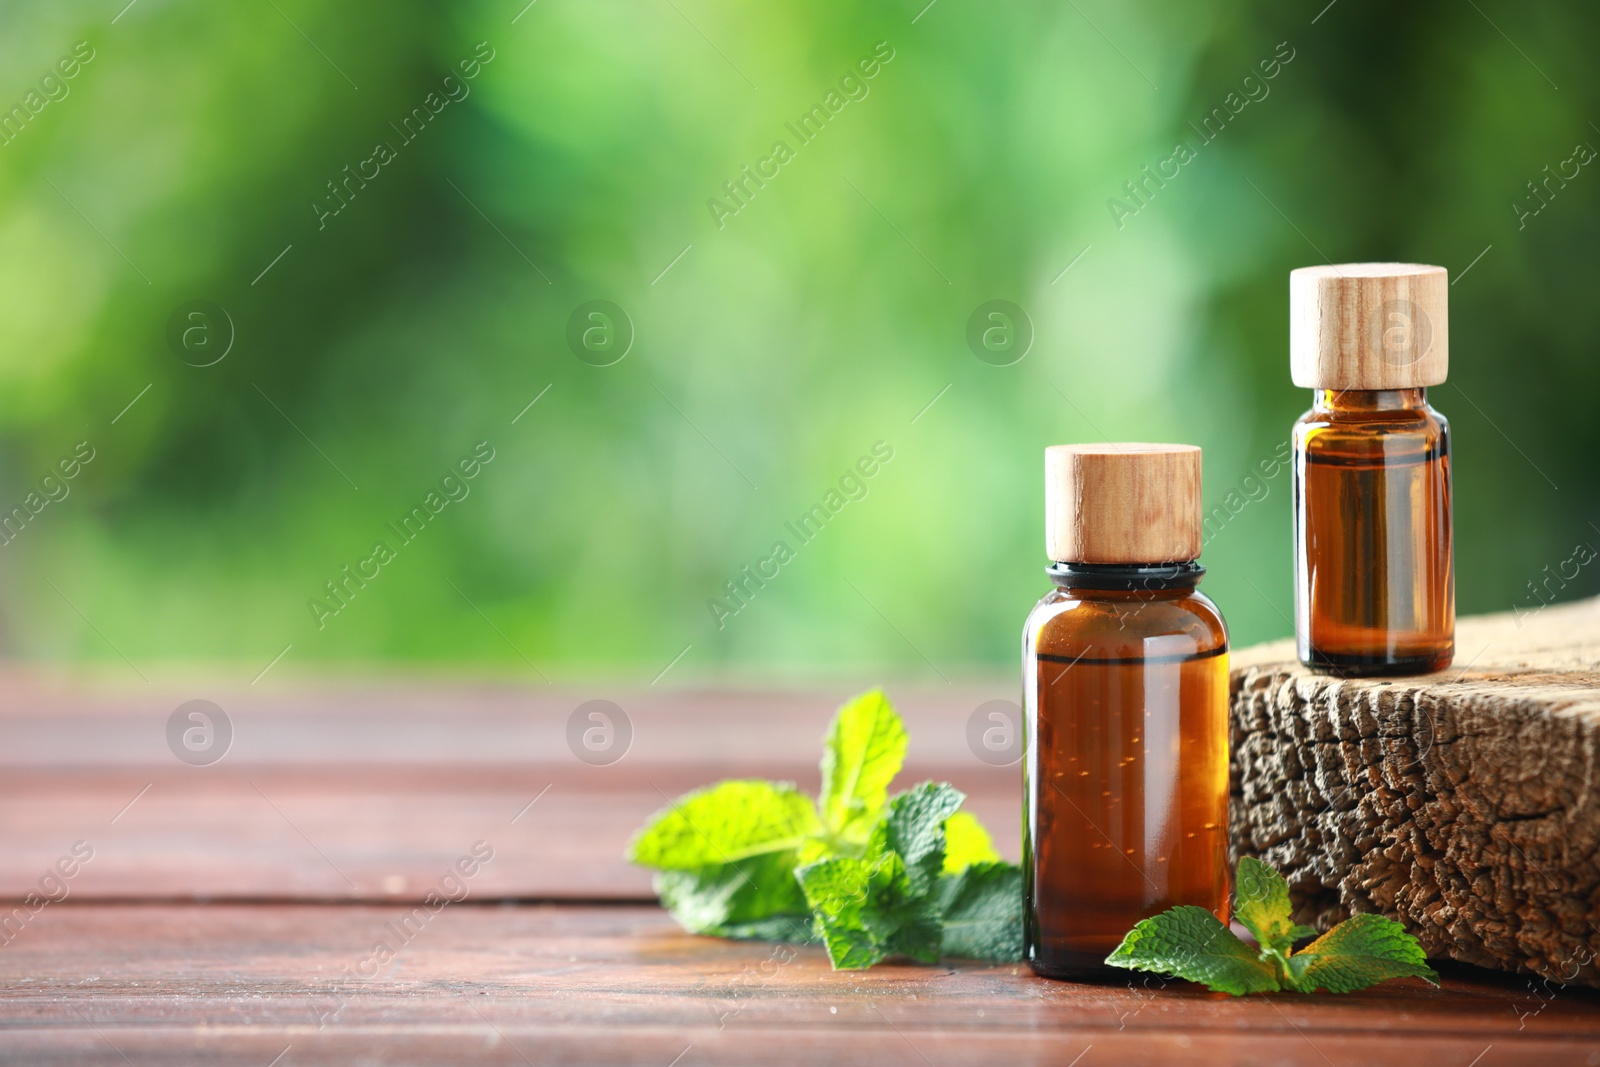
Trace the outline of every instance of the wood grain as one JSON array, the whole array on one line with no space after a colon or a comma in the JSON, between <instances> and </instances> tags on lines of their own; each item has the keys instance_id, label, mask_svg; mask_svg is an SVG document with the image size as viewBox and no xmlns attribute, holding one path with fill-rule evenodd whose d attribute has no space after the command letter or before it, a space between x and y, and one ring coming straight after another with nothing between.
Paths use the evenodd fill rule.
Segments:
<instances>
[{"instance_id":1,"label":"wood grain","mask_svg":"<svg viewBox=\"0 0 1600 1067\"><path fill-rule=\"evenodd\" d=\"M650 875L623 860L627 839L650 815L684 792L732 773L718 766L647 767L641 764L613 768L482 768L463 766L232 769L209 774L133 769L6 772L0 779L0 899L19 900L75 841L86 841L95 855L70 882L71 895L83 899L416 900L474 841L488 841L498 852L485 875L486 892L517 899L651 900ZM920 766L901 779L905 784L930 777L953 781L970 793L968 805L993 830L1003 854L1018 858L1019 802L1015 768ZM795 780L814 793L819 783L814 765L748 764L741 774ZM110 820L142 791L142 795L113 824Z\"/></svg>"},{"instance_id":2,"label":"wood grain","mask_svg":"<svg viewBox=\"0 0 1600 1067\"><path fill-rule=\"evenodd\" d=\"M565 737L567 719L594 691L543 692L523 686L432 681L392 684L297 683L262 693L210 683L169 683L162 694L25 677L11 680L0 716L0 899L20 900L76 841L88 842L95 855L68 884L74 899L417 900L475 840L491 842L498 854L485 873L485 892L518 899L652 900L649 874L624 862L625 843L648 816L682 793L721 778L760 775L818 788L821 739L836 704L853 691L841 686L835 693L619 692L607 693L632 720L633 743L615 764L593 767L575 757ZM894 693L911 730L911 751L901 784L939 777L965 789L1005 855L1017 859L1020 833L1019 770L982 763L967 746L966 722L977 705L1007 693L1003 686L932 691L907 686ZM234 721L234 746L220 762L200 768L182 764L166 749L165 722L175 706L199 694L217 702Z\"/></svg>"},{"instance_id":3,"label":"wood grain","mask_svg":"<svg viewBox=\"0 0 1600 1067\"><path fill-rule=\"evenodd\" d=\"M1395 390L1438 385L1446 380L1448 369L1448 274L1443 267L1402 263L1355 263L1298 268L1290 273L1290 327L1291 377L1297 387L1342 390Z\"/></svg>"},{"instance_id":4,"label":"wood grain","mask_svg":"<svg viewBox=\"0 0 1600 1067\"><path fill-rule=\"evenodd\" d=\"M362 968L378 940L391 940L402 909L349 905L65 905L49 908L0 955L0 1063L228 1063L264 1067L288 1047L277 1067L339 1063L635 1063L648 1065L769 1062L984 1064L1113 1063L1253 1064L1586 1063L1600 1041L1600 995L1578 988L1535 994L1503 978L1463 972L1438 991L1413 979L1346 996L1232 998L1140 976L1101 985L1044 981L1018 966L881 966L866 972L831 972L820 949L718 941L684 934L655 907L558 905L480 906L468 902L443 908L382 968Z\"/></svg>"},{"instance_id":5,"label":"wood grain","mask_svg":"<svg viewBox=\"0 0 1600 1067\"><path fill-rule=\"evenodd\" d=\"M1046 555L1052 561L1097 564L1149 564L1192 561L1200 555L1202 544L1201 499L1201 450L1194 445L1121 442L1115 443L1057 445L1046 448Z\"/></svg>"}]
</instances>

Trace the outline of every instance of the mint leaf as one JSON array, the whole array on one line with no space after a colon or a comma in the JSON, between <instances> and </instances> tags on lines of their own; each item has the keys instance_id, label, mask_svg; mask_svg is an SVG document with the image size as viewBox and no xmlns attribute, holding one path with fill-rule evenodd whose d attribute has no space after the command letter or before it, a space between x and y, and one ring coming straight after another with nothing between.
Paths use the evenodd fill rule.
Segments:
<instances>
[{"instance_id":1,"label":"mint leaf","mask_svg":"<svg viewBox=\"0 0 1600 1067\"><path fill-rule=\"evenodd\" d=\"M1272 966L1261 959L1210 912L1198 906L1181 905L1138 923L1104 962L1110 966L1172 975L1206 985L1213 990L1233 994L1275 991L1280 988Z\"/></svg>"},{"instance_id":2,"label":"mint leaf","mask_svg":"<svg viewBox=\"0 0 1600 1067\"><path fill-rule=\"evenodd\" d=\"M865 968L894 955L935 963L943 952L978 959L1020 960L1023 935L1020 868L1002 863L985 828L972 815L958 811L965 795L947 783L925 782L889 799L888 786L901 767L908 743L904 725L881 691L873 690L841 706L829 728L822 765L822 790L815 804L791 785L751 779L726 781L687 794L653 816L628 845L631 861L657 870L656 889L663 904L687 930L720 937L824 942L835 969Z\"/></svg>"},{"instance_id":3,"label":"mint leaf","mask_svg":"<svg viewBox=\"0 0 1600 1067\"><path fill-rule=\"evenodd\" d=\"M1019 867L1001 862L982 862L968 866L959 874L942 876L938 881L936 894L943 921L942 955L1007 962L1022 960L1023 956L1023 907L1022 872Z\"/></svg>"},{"instance_id":4,"label":"mint leaf","mask_svg":"<svg viewBox=\"0 0 1600 1067\"><path fill-rule=\"evenodd\" d=\"M868 856L876 856L890 850L902 858L908 877L911 892L918 895L927 893L944 867L945 851L944 823L957 811L966 796L948 783L923 782L890 800L883 818L874 829L868 843Z\"/></svg>"},{"instance_id":5,"label":"mint leaf","mask_svg":"<svg viewBox=\"0 0 1600 1067\"><path fill-rule=\"evenodd\" d=\"M885 955L902 955L926 963L936 963L940 957L942 938L942 924L937 900L924 890L915 888L903 859L897 854L891 854L878 862L868 883L868 897L862 913L864 925L883 947Z\"/></svg>"},{"instance_id":6,"label":"mint leaf","mask_svg":"<svg viewBox=\"0 0 1600 1067\"><path fill-rule=\"evenodd\" d=\"M881 690L872 690L851 700L839 709L826 736L824 756L821 762L822 782L819 805L827 831L848 842L863 843L885 802L889 784L902 767L908 740L902 721Z\"/></svg>"},{"instance_id":7,"label":"mint leaf","mask_svg":"<svg viewBox=\"0 0 1600 1067\"><path fill-rule=\"evenodd\" d=\"M847 857L828 860L799 869L798 876L835 969L856 969L870 966L890 956L903 955L928 963L938 961L942 934L937 899L914 891L901 856L890 852L873 859Z\"/></svg>"},{"instance_id":8,"label":"mint leaf","mask_svg":"<svg viewBox=\"0 0 1600 1067\"><path fill-rule=\"evenodd\" d=\"M1293 942L1316 933L1315 929L1292 922L1288 883L1285 878L1270 866L1251 857L1242 857L1238 865L1235 891L1234 916L1256 939L1264 955L1287 961Z\"/></svg>"},{"instance_id":9,"label":"mint leaf","mask_svg":"<svg viewBox=\"0 0 1600 1067\"><path fill-rule=\"evenodd\" d=\"M1334 993L1350 992L1394 977L1415 976L1439 985L1419 943L1397 922L1376 914L1359 914L1343 922L1296 954L1290 950L1294 941L1315 931L1291 922L1287 880L1265 864L1247 857L1239 861L1235 915L1260 943L1256 955L1209 912L1196 906L1178 906L1137 924L1105 962L1112 966L1176 975L1234 995L1284 989L1310 993L1322 988Z\"/></svg>"},{"instance_id":10,"label":"mint leaf","mask_svg":"<svg viewBox=\"0 0 1600 1067\"><path fill-rule=\"evenodd\" d=\"M663 871L655 877L655 888L664 905L684 928L692 932L725 937L799 941L812 940L809 906L794 876L795 854L791 853L771 853L728 864L711 865L690 871Z\"/></svg>"},{"instance_id":11,"label":"mint leaf","mask_svg":"<svg viewBox=\"0 0 1600 1067\"><path fill-rule=\"evenodd\" d=\"M791 784L752 780L729 780L685 795L654 816L629 844L628 857L632 862L655 869L688 871L716 865L733 864L762 854L797 851L808 836L821 830L813 803Z\"/></svg>"},{"instance_id":12,"label":"mint leaf","mask_svg":"<svg viewBox=\"0 0 1600 1067\"><path fill-rule=\"evenodd\" d=\"M947 874L955 874L974 864L985 863L997 863L1002 859L994 847L989 834L974 814L958 810L947 819L944 826L945 836L945 854L943 871Z\"/></svg>"},{"instance_id":13,"label":"mint leaf","mask_svg":"<svg viewBox=\"0 0 1600 1067\"><path fill-rule=\"evenodd\" d=\"M882 959L886 953L875 937L866 928L862 915L875 862L857 858L843 857L818 862L798 869L797 877L835 969L855 969L868 967Z\"/></svg>"},{"instance_id":14,"label":"mint leaf","mask_svg":"<svg viewBox=\"0 0 1600 1067\"><path fill-rule=\"evenodd\" d=\"M957 810L965 796L948 784L926 782L891 799L869 837L864 857L837 857L801 867L797 874L836 969L865 968L889 956L900 955L930 963L938 960L944 940L940 896L932 892L944 866L945 844L944 824ZM1017 932L1020 937L1020 911L1017 916Z\"/></svg>"},{"instance_id":15,"label":"mint leaf","mask_svg":"<svg viewBox=\"0 0 1600 1067\"><path fill-rule=\"evenodd\" d=\"M1437 986L1439 977L1427 966L1426 956L1416 939L1399 923L1374 913L1360 913L1341 923L1289 959L1289 983L1291 988L1308 993L1320 988L1335 993L1349 992L1395 977L1413 976L1422 978Z\"/></svg>"}]
</instances>

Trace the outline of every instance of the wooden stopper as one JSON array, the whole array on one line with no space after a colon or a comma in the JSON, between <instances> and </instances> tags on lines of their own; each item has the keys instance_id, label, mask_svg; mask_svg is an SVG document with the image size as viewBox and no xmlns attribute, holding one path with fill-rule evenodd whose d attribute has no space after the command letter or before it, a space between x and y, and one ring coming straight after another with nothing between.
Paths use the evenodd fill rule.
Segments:
<instances>
[{"instance_id":1,"label":"wooden stopper","mask_svg":"<svg viewBox=\"0 0 1600 1067\"><path fill-rule=\"evenodd\" d=\"M1064 563L1150 564L1193 561L1201 552L1201 449L1190 445L1135 443L1053 445L1045 450L1047 552L1051 560Z\"/></svg>"},{"instance_id":2,"label":"wooden stopper","mask_svg":"<svg viewBox=\"0 0 1600 1067\"><path fill-rule=\"evenodd\" d=\"M1448 369L1447 270L1437 266L1397 263L1359 263L1300 268L1290 272L1292 379L1297 386L1316 389L1367 390L1415 388L1444 383Z\"/></svg>"}]
</instances>

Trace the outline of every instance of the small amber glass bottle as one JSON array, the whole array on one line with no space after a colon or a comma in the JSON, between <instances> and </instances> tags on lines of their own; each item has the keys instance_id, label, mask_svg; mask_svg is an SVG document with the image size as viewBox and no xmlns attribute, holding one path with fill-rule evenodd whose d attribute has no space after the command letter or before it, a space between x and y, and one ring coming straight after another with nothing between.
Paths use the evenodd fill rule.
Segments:
<instances>
[{"instance_id":1,"label":"small amber glass bottle","mask_svg":"<svg viewBox=\"0 0 1600 1067\"><path fill-rule=\"evenodd\" d=\"M1201 576L1200 450L1192 446L1136 444L1052 447L1046 451L1047 545L1055 589L1038 602L1027 620L1023 640L1025 727L1023 856L1027 955L1034 972L1051 977L1090 977L1114 973L1102 962L1137 922L1178 904L1198 905L1229 921L1227 635L1219 609L1196 588Z\"/></svg>"},{"instance_id":2,"label":"small amber glass bottle","mask_svg":"<svg viewBox=\"0 0 1600 1067\"><path fill-rule=\"evenodd\" d=\"M1449 423L1427 403L1426 387L1444 382L1448 368L1447 275L1442 267L1377 262L1305 268L1291 272L1291 360L1294 383L1315 390L1313 408L1295 424L1292 440L1296 558L1296 630L1299 659L1308 666L1345 675L1424 673L1448 668L1454 655L1454 588L1453 584Z\"/></svg>"}]
</instances>

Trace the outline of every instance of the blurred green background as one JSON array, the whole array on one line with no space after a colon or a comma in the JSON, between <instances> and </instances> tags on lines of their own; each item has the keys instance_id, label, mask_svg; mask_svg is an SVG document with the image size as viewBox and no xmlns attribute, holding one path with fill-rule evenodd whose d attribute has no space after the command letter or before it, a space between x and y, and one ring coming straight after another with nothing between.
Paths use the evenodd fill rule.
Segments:
<instances>
[{"instance_id":1,"label":"blurred green background","mask_svg":"<svg viewBox=\"0 0 1600 1067\"><path fill-rule=\"evenodd\" d=\"M1259 479L1308 399L1287 372L1287 271L1311 263L1395 258L1451 269L1452 382L1432 392L1454 425L1462 613L1536 607L1531 587L1599 542L1595 256L1600 168L1569 160L1600 139L1591 53L1600 14L1580 4L1527 7L1503 1L753 3L726 0L10 4L0 8L0 509L25 508L21 532L0 548L1 648L18 659L228 662L251 673L291 645L285 664L385 660L469 662L549 677L603 670L628 678L1008 671L1029 605L1045 591L1041 451L1049 443L1115 438L1201 443L1208 506L1247 500L1207 542L1207 590L1226 612L1237 645L1289 634L1292 613L1288 470ZM981 361L968 346L968 317L986 300L1019 304L1031 321L1032 346L1018 363ZM495 456L409 545L387 528L485 441ZM786 530L880 442L893 450L809 544ZM794 557L731 618L707 602L787 541ZM631 322L568 345L568 321L585 301L608 300ZM385 541L395 550L342 607L323 586ZM1187 142L1195 157L1139 204L1123 185ZM1563 600L1600 590L1600 563L1545 587ZM94 457L70 481L43 481L82 441ZM192 300L224 308L231 327L180 316ZM808 143L788 127L817 104L829 115ZM392 149L375 177L349 183L381 141ZM723 184L767 166L740 205Z\"/></svg>"}]
</instances>

